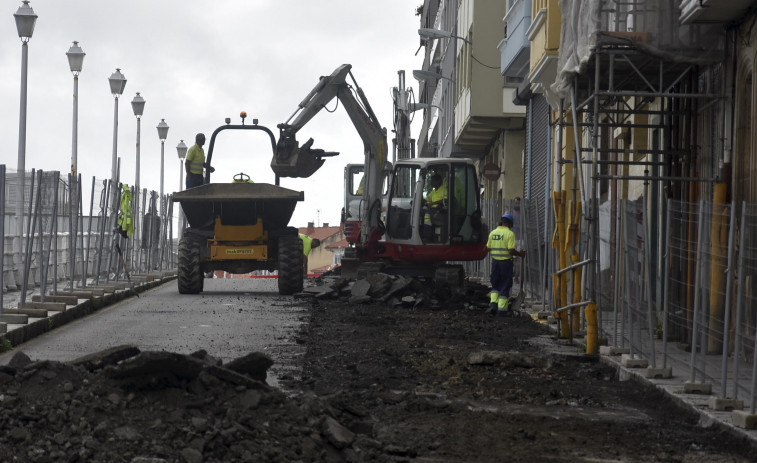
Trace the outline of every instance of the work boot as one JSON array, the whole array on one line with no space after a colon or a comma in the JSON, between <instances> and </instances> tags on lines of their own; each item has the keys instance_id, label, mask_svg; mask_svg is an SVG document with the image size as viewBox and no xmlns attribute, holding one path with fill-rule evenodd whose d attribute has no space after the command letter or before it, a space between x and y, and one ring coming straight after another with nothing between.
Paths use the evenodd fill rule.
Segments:
<instances>
[{"instance_id":1,"label":"work boot","mask_svg":"<svg viewBox=\"0 0 757 463\"><path fill-rule=\"evenodd\" d=\"M489 315L491 315L493 316L497 314L498 308L498 304L495 302L491 302L490 304L490 308L488 311Z\"/></svg>"}]
</instances>

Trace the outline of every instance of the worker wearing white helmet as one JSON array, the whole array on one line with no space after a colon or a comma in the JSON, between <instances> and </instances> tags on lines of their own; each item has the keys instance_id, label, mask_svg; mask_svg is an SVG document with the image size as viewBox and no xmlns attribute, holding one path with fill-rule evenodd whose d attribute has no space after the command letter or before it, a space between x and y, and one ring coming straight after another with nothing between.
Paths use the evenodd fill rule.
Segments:
<instances>
[{"instance_id":1,"label":"worker wearing white helmet","mask_svg":"<svg viewBox=\"0 0 757 463\"><path fill-rule=\"evenodd\" d=\"M513 256L525 256L525 251L516 251L515 233L511 230L514 224L513 216L509 213L505 213L501 218L498 227L490 232L487 243L487 248L492 258L492 264L490 281L492 286L490 294L490 304L489 315L495 315L500 310L509 310L509 297L513 282Z\"/></svg>"}]
</instances>

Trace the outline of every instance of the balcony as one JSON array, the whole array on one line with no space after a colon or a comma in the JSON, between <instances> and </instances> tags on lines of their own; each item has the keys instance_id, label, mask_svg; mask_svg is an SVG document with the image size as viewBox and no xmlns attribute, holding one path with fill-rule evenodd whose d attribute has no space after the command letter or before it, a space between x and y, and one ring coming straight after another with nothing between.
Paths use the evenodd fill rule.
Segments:
<instances>
[{"instance_id":1,"label":"balcony","mask_svg":"<svg viewBox=\"0 0 757 463\"><path fill-rule=\"evenodd\" d=\"M724 24L732 21L740 17L755 2L752 0L681 0L680 5L680 20L682 24L698 24L703 23Z\"/></svg>"},{"instance_id":2,"label":"balcony","mask_svg":"<svg viewBox=\"0 0 757 463\"><path fill-rule=\"evenodd\" d=\"M530 41L528 37L527 32L531 24L531 0L515 0L505 16L504 20L506 27L506 32L507 36L501 41L498 47L501 57L501 73L508 80L516 81L527 74L530 56Z\"/></svg>"}]
</instances>

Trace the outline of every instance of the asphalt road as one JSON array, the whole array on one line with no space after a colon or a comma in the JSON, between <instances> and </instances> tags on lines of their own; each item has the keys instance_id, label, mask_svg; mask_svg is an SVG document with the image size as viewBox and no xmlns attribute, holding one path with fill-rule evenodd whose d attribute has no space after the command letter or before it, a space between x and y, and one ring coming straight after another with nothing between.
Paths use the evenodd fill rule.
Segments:
<instances>
[{"instance_id":1,"label":"asphalt road","mask_svg":"<svg viewBox=\"0 0 757 463\"><path fill-rule=\"evenodd\" d=\"M0 364L7 364L16 351L21 350L35 360L69 361L87 354L123 344L132 344L143 350L160 350L187 354L203 349L213 356L226 362L252 352L266 352L275 362L269 373L268 384L278 385L277 377L293 368L295 359L305 351L292 340L307 315L301 301L288 296L279 296L276 279L207 279L204 285L205 291L199 295L183 295L178 293L176 280L103 309L94 314L63 326L19 346L0 356Z\"/></svg>"}]
</instances>

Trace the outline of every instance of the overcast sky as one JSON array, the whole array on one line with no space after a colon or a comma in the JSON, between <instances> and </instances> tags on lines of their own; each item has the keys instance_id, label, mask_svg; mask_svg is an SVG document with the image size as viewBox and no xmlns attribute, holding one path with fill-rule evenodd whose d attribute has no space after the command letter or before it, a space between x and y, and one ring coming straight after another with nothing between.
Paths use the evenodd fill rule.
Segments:
<instances>
[{"instance_id":1,"label":"overcast sky","mask_svg":"<svg viewBox=\"0 0 757 463\"><path fill-rule=\"evenodd\" d=\"M414 55L419 47L417 7L421 0L228 0L224 1L178 0L31 0L30 5L38 17L29 48L26 169L60 170L65 176L70 170L72 146L73 79L65 53L76 39L86 54L79 81L78 164L87 191L93 176L103 180L110 177L112 153L114 102L107 79L119 67L128 81L119 103L118 154L121 159L121 182L134 184L137 124L130 102L138 91L146 101L141 127L141 186L158 191L160 179L160 141L155 128L163 117L170 128L165 145L165 192L178 190L180 163L175 149L181 138L190 147L197 132L211 133L229 117L238 124L240 110L272 129L278 138L277 124L286 121L318 80L341 64L348 63L383 126L387 128L391 154L392 106L391 89L398 86L398 70L406 70L406 87L418 88L411 72L422 65L422 54ZM309 179L283 179L280 185L305 192L305 201L298 204L290 225L304 226L309 222L338 224L342 203L343 165L363 162L363 144L341 106L333 113L323 111L297 134L300 143L314 137L314 147L340 152ZM0 132L3 142L0 159L10 171L17 168L21 61L21 46L13 16L22 1L4 1L5 18L0 20ZM238 134L227 131L220 134L213 153L214 182L230 182L233 174L243 171L256 181L273 183L270 142L261 132Z\"/></svg>"}]
</instances>

